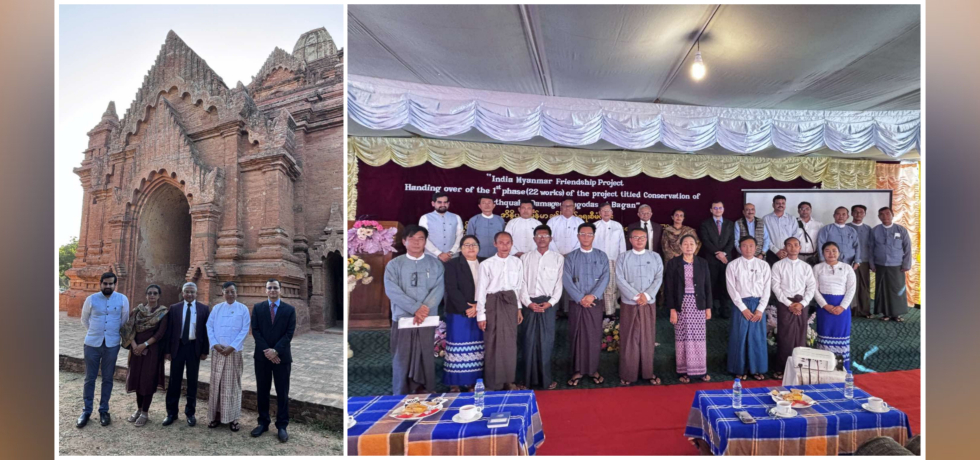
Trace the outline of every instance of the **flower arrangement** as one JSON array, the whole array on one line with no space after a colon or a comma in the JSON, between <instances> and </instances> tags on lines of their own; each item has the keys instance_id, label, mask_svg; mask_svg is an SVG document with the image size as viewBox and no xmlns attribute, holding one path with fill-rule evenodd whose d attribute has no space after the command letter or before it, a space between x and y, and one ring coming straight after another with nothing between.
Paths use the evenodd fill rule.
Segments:
<instances>
[{"instance_id":1,"label":"flower arrangement","mask_svg":"<svg viewBox=\"0 0 980 460\"><path fill-rule=\"evenodd\" d=\"M348 292L352 292L358 281L365 285L369 284L373 281L373 277L370 276L370 266L357 256L348 256L347 263L347 278Z\"/></svg>"},{"instance_id":2,"label":"flower arrangement","mask_svg":"<svg viewBox=\"0 0 980 460\"><path fill-rule=\"evenodd\" d=\"M816 313L812 314L808 320L807 335L806 339L808 347L815 348L817 335L815 321L816 317Z\"/></svg>"},{"instance_id":3,"label":"flower arrangement","mask_svg":"<svg viewBox=\"0 0 980 460\"><path fill-rule=\"evenodd\" d=\"M620 331L620 324L612 319L608 318L604 318L602 324L604 336L601 344L601 348L606 351L609 352L617 351L619 349Z\"/></svg>"},{"instance_id":4,"label":"flower arrangement","mask_svg":"<svg viewBox=\"0 0 980 460\"><path fill-rule=\"evenodd\" d=\"M441 357L445 357L446 353L446 346L447 326L444 321L440 321L439 325L436 329L434 339L435 339L434 346L434 357L438 358Z\"/></svg>"},{"instance_id":5,"label":"flower arrangement","mask_svg":"<svg viewBox=\"0 0 980 460\"><path fill-rule=\"evenodd\" d=\"M398 230L393 227L387 229L383 228L379 222L371 220L359 220L354 223L352 228L347 231L348 254L375 253L380 253L387 254L394 251L393 245L395 234Z\"/></svg>"}]
</instances>

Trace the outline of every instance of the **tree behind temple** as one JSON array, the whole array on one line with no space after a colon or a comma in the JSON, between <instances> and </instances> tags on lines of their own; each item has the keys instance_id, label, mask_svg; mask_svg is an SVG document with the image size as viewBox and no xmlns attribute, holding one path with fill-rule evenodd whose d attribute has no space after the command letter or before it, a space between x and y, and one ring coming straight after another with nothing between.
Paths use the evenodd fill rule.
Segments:
<instances>
[{"instance_id":1,"label":"tree behind temple","mask_svg":"<svg viewBox=\"0 0 980 460\"><path fill-rule=\"evenodd\" d=\"M77 237L72 237L69 243L59 247L59 287L61 291L68 289L69 285L69 280L65 273L66 270L71 268L74 259L78 244L78 240Z\"/></svg>"}]
</instances>

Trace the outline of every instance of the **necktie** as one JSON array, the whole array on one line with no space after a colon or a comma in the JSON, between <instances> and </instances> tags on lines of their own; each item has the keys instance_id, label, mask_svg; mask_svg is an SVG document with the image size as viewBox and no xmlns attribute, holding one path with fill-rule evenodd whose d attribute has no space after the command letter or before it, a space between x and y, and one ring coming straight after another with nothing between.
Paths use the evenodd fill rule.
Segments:
<instances>
[{"instance_id":1,"label":"necktie","mask_svg":"<svg viewBox=\"0 0 980 460\"><path fill-rule=\"evenodd\" d=\"M721 220L716 220L716 224L718 233L720 236L722 232L722 224Z\"/></svg>"},{"instance_id":2,"label":"necktie","mask_svg":"<svg viewBox=\"0 0 980 460\"><path fill-rule=\"evenodd\" d=\"M275 304L270 303L270 310L271 320L274 324L275 312Z\"/></svg>"},{"instance_id":3,"label":"necktie","mask_svg":"<svg viewBox=\"0 0 980 460\"><path fill-rule=\"evenodd\" d=\"M186 306L181 337L181 343L185 345L189 343L189 332L190 328L191 316L190 303L185 303Z\"/></svg>"},{"instance_id":4,"label":"necktie","mask_svg":"<svg viewBox=\"0 0 980 460\"><path fill-rule=\"evenodd\" d=\"M652 240L649 236L649 230L646 222L643 222L643 229L648 236L648 239L646 249L652 249Z\"/></svg>"}]
</instances>

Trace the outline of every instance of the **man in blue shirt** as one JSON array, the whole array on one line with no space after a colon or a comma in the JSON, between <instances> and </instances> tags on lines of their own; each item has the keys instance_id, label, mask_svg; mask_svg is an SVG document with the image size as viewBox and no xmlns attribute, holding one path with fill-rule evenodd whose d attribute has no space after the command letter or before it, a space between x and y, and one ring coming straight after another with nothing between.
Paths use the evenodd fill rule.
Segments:
<instances>
[{"instance_id":1,"label":"man in blue shirt","mask_svg":"<svg viewBox=\"0 0 980 460\"><path fill-rule=\"evenodd\" d=\"M466 235L476 235L480 248L478 253L478 257L486 258L494 255L496 251L493 245L493 237L499 232L504 231L505 223L501 216L493 214L495 204L492 197L484 195L479 198L479 207L481 213L473 216L468 222L466 226Z\"/></svg>"},{"instance_id":2,"label":"man in blue shirt","mask_svg":"<svg viewBox=\"0 0 980 460\"><path fill-rule=\"evenodd\" d=\"M129 301L124 295L115 291L117 277L112 271L101 274L100 283L101 291L87 297L82 307L81 321L87 330L84 342L85 377L83 391L84 410L76 423L76 428L83 428L87 423L93 410L95 382L100 370L102 374L101 394L99 410L101 426L110 425L109 402L113 385L113 376L121 339L120 329L129 319Z\"/></svg>"}]
</instances>

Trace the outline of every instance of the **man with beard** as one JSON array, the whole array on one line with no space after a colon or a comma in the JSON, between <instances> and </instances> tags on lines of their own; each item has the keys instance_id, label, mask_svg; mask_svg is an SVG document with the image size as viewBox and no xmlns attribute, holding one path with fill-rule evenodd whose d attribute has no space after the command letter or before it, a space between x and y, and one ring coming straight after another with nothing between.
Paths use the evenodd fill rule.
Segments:
<instances>
[{"instance_id":1,"label":"man with beard","mask_svg":"<svg viewBox=\"0 0 980 460\"><path fill-rule=\"evenodd\" d=\"M871 248L871 239L872 227L863 222L867 212L866 206L858 204L851 207L852 222L846 224L857 232L860 248L861 260L855 272L857 283L856 293L850 308L852 316L861 316L867 318L872 318L871 312L870 291L870 259L873 255Z\"/></svg>"},{"instance_id":2,"label":"man with beard","mask_svg":"<svg viewBox=\"0 0 980 460\"><path fill-rule=\"evenodd\" d=\"M101 291L87 297L82 307L81 322L87 331L84 341L85 376L83 390L84 409L76 423L76 428L83 428L87 423L93 410L95 382L101 369L102 375L101 392L99 409L101 426L108 426L111 422L109 411L109 402L113 385L113 376L121 339L120 329L129 319L129 302L126 296L115 291L117 278L111 271L101 274L100 283Z\"/></svg>"},{"instance_id":3,"label":"man with beard","mask_svg":"<svg viewBox=\"0 0 980 460\"><path fill-rule=\"evenodd\" d=\"M513 252L515 257L521 257L522 255L535 249L535 243L533 238L534 229L543 224L537 219L533 218L534 212L534 206L531 200L526 198L521 200L518 210L519 216L509 221L505 227L504 231L511 235L513 240ZM495 251L492 241L487 245L491 251ZM484 245L481 240L481 247Z\"/></svg>"},{"instance_id":4,"label":"man with beard","mask_svg":"<svg viewBox=\"0 0 980 460\"><path fill-rule=\"evenodd\" d=\"M734 241L739 241L741 237L746 235L751 236L758 242L763 243L757 247L755 256L763 260L770 247L770 239L768 230L763 223L756 219L756 208L754 204L750 203L746 203L743 207L743 218L736 221L734 232ZM736 245L735 250L741 254L741 248Z\"/></svg>"},{"instance_id":5,"label":"man with beard","mask_svg":"<svg viewBox=\"0 0 980 460\"><path fill-rule=\"evenodd\" d=\"M392 391L394 395L408 394L418 392L434 392L436 383L433 352L435 327L425 327L399 328L399 321L404 318L412 318L413 325L420 325L430 314L434 314L437 306L442 300L445 292L444 266L437 258L426 252L428 232L423 227L411 225L404 230L403 240L407 253L393 259L386 265L384 279L385 292L391 303L392 323L390 333L390 348L392 356Z\"/></svg>"},{"instance_id":6,"label":"man with beard","mask_svg":"<svg viewBox=\"0 0 980 460\"><path fill-rule=\"evenodd\" d=\"M556 251L548 248L551 242L551 229L544 225L535 229L536 250L525 254L520 258L523 265L523 282L519 294L521 304L525 307L523 311L524 321L522 326L523 352L525 364L524 383L528 388L538 385L553 389L557 386L557 382L552 380L552 354L554 346L556 316L554 307L560 299L562 292L562 277L564 262L564 257Z\"/></svg>"},{"instance_id":7,"label":"man with beard","mask_svg":"<svg viewBox=\"0 0 980 460\"><path fill-rule=\"evenodd\" d=\"M167 415L161 425L168 426L177 420L177 415L185 367L187 384L185 412L188 426L196 426L195 416L200 362L207 359L210 347L206 326L210 311L210 306L196 301L197 287L194 282L186 282L182 288L183 301L170 306L167 319L168 323L167 334L169 338L164 339L164 347L165 359L171 361L169 382L166 397L166 405Z\"/></svg>"},{"instance_id":8,"label":"man with beard","mask_svg":"<svg viewBox=\"0 0 980 460\"><path fill-rule=\"evenodd\" d=\"M605 285L610 284L610 272L607 262L608 257L600 250L592 247L595 236L595 227L588 222L579 226L578 233L580 248L568 254L565 258L563 274L563 286L569 296L569 331L571 340L573 377L566 383L570 386L576 386L585 375L589 375L597 385L603 383L604 379L598 372L603 331L602 329L603 305L612 300L603 297L608 291Z\"/></svg>"},{"instance_id":9,"label":"man with beard","mask_svg":"<svg viewBox=\"0 0 980 460\"><path fill-rule=\"evenodd\" d=\"M458 215L448 211L450 203L447 194L437 191L433 196L431 204L435 210L420 217L418 225L426 229L428 233L426 241L425 251L434 256L444 263L458 253L461 240L464 234L464 227L461 219Z\"/></svg>"},{"instance_id":10,"label":"man with beard","mask_svg":"<svg viewBox=\"0 0 980 460\"><path fill-rule=\"evenodd\" d=\"M911 267L911 240L907 229L900 225L893 222L893 214L890 207L883 207L878 211L878 216L881 223L873 229L871 244L872 257L869 258L871 271L876 273L876 283L875 312L883 315L882 320L886 321L893 320L899 322L905 321L902 316L908 312L908 302L906 296L906 273Z\"/></svg>"},{"instance_id":11,"label":"man with beard","mask_svg":"<svg viewBox=\"0 0 980 460\"><path fill-rule=\"evenodd\" d=\"M809 316L806 311L806 307L814 297L816 290L816 283L811 266L798 258L800 247L799 241L794 237L785 240L784 247L788 255L773 265L771 276L772 290L777 302L777 356L774 368L774 377L778 379L782 377L786 362L795 348L806 345L806 339Z\"/></svg>"},{"instance_id":12,"label":"man with beard","mask_svg":"<svg viewBox=\"0 0 980 460\"><path fill-rule=\"evenodd\" d=\"M764 216L762 219L770 238L770 246L765 256L766 262L771 266L776 262L788 256L788 254L783 245L787 238L794 237L798 226L795 217L785 212L786 204L786 198L782 195L776 195L773 199L772 204L773 212Z\"/></svg>"},{"instance_id":13,"label":"man with beard","mask_svg":"<svg viewBox=\"0 0 980 460\"><path fill-rule=\"evenodd\" d=\"M476 236L479 242L480 250L477 257L485 258L492 256L495 251L493 245L493 236L497 233L504 230L505 226L504 220L501 216L493 214L495 206L493 198L489 196L481 196L479 199L479 207L481 213L473 216L468 222L466 228L466 234Z\"/></svg>"}]
</instances>

